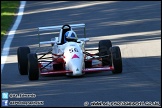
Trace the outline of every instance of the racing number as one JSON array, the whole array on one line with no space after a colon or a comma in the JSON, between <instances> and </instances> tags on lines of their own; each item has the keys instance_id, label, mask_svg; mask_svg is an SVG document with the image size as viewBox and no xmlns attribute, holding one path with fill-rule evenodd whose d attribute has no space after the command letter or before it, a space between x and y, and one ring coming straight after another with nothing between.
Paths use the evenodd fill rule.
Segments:
<instances>
[{"instance_id":1,"label":"racing number","mask_svg":"<svg viewBox=\"0 0 162 108\"><path fill-rule=\"evenodd\" d=\"M74 52L78 52L78 49L76 48L70 48L69 51L70 53Z\"/></svg>"}]
</instances>

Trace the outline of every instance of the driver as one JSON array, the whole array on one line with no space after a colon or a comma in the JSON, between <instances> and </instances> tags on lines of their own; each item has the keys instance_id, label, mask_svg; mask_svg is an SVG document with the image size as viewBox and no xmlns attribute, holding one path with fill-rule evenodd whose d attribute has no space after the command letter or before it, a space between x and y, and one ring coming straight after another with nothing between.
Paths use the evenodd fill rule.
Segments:
<instances>
[{"instance_id":1,"label":"driver","mask_svg":"<svg viewBox=\"0 0 162 108\"><path fill-rule=\"evenodd\" d=\"M65 44L67 42L77 42L78 37L77 37L76 33L72 30L68 31L67 31L64 36L64 40Z\"/></svg>"},{"instance_id":2,"label":"driver","mask_svg":"<svg viewBox=\"0 0 162 108\"><path fill-rule=\"evenodd\" d=\"M70 42L77 42L78 38L76 34L73 30L70 30L66 32L64 36L64 41L65 43ZM64 44L59 48L58 52L56 51L55 50L55 54L59 54L59 55L63 54L64 50L66 46L66 44ZM56 49L58 48L53 48Z\"/></svg>"}]
</instances>

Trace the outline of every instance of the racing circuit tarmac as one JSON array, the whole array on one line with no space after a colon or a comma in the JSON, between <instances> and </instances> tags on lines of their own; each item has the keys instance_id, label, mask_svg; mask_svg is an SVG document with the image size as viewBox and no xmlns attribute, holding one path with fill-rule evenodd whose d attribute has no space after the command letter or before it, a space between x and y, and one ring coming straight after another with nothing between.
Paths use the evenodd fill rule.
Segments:
<instances>
[{"instance_id":1,"label":"racing circuit tarmac","mask_svg":"<svg viewBox=\"0 0 162 108\"><path fill-rule=\"evenodd\" d=\"M103 101L101 102L124 101L138 102L140 101L159 102L161 106L161 1L112 1L114 2L107 1L99 2L95 1L91 2L83 1L44 1L27 1L26 4L23 17L21 22L11 44L8 58L1 75L1 92L17 93L15 94L24 93L28 94L31 93L36 94L36 98L24 98L20 99L16 98L9 98L9 101L44 101L44 106L84 106L84 102ZM87 74L83 77L79 78L71 78L66 76L40 77L40 81L29 81L27 76L21 76L18 71L17 56L17 48L21 46L29 46L33 52L38 45L37 27L44 26L62 25L67 23L70 24L86 23L86 33L90 40L86 47L97 47L99 40L106 39L111 39L113 46L118 45L121 49L123 64L123 74L112 74L112 72L105 72L101 73ZM6 38L2 39L2 48Z\"/></svg>"}]
</instances>

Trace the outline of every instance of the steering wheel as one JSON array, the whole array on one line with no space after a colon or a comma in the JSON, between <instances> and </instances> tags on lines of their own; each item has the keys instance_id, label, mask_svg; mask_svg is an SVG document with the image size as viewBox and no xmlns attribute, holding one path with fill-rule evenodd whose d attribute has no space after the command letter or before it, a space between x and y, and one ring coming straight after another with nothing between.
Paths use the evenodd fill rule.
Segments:
<instances>
[{"instance_id":1,"label":"steering wheel","mask_svg":"<svg viewBox=\"0 0 162 108\"><path fill-rule=\"evenodd\" d=\"M71 31L71 26L67 24L63 25L62 28L63 29L64 29L66 25Z\"/></svg>"}]
</instances>

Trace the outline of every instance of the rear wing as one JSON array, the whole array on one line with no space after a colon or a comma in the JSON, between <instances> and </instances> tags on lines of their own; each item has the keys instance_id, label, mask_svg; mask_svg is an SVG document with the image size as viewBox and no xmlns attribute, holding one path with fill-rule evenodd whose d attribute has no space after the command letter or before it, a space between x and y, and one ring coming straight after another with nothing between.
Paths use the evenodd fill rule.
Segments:
<instances>
[{"instance_id":1,"label":"rear wing","mask_svg":"<svg viewBox=\"0 0 162 108\"><path fill-rule=\"evenodd\" d=\"M61 29L63 25L58 25L60 26L52 26L42 27L38 27L38 31L48 31L55 30L53 31L57 30L60 30ZM85 28L85 24L71 24L69 25L73 28Z\"/></svg>"},{"instance_id":2,"label":"rear wing","mask_svg":"<svg viewBox=\"0 0 162 108\"><path fill-rule=\"evenodd\" d=\"M40 43L43 43L41 42L40 41L40 32L43 31L54 31L61 30L63 25L59 25L57 26L50 26L42 27L38 27L38 31L39 41L39 46L40 48ZM84 22L83 24L68 24L73 28L84 28L84 36L86 39L86 30Z\"/></svg>"}]
</instances>

